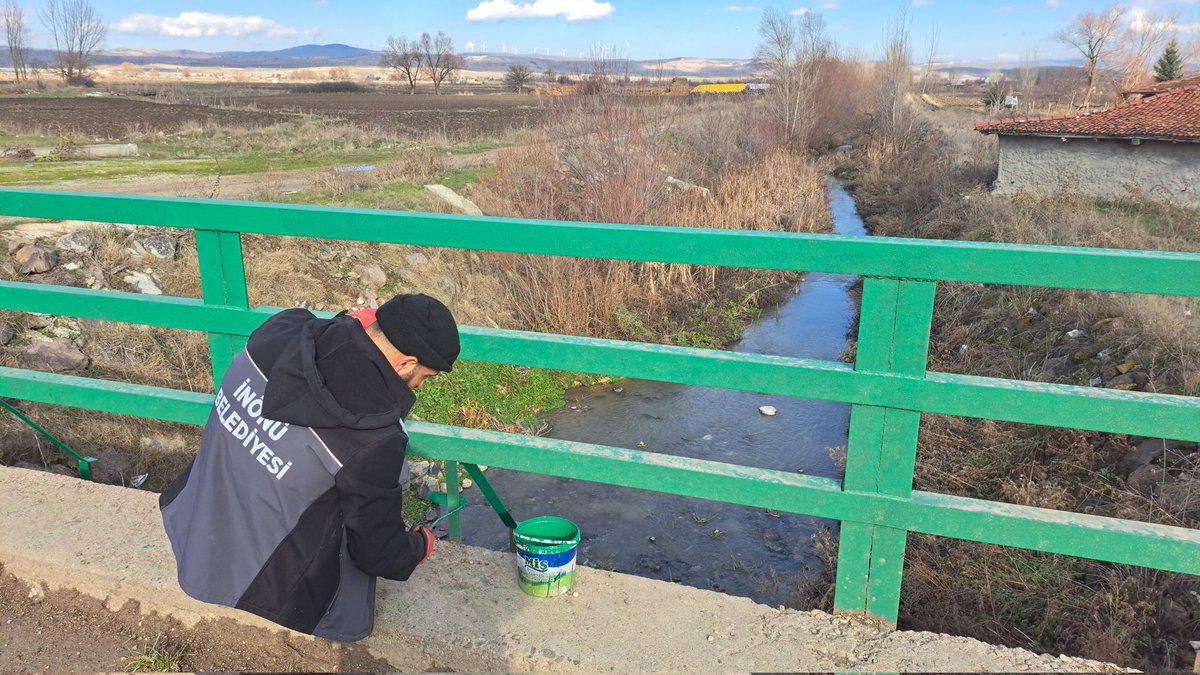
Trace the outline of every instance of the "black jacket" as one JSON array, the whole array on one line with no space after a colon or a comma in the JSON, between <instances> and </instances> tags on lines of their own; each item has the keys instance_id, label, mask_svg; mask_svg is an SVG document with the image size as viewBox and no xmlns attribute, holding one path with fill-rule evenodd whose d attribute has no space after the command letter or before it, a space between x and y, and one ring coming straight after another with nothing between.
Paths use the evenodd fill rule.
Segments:
<instances>
[{"instance_id":1,"label":"black jacket","mask_svg":"<svg viewBox=\"0 0 1200 675\"><path fill-rule=\"evenodd\" d=\"M159 498L165 527L176 557L180 585L191 597L252 612L296 631L340 641L356 641L370 634L373 628L375 576L406 581L426 552L424 535L406 530L401 514L403 491L399 484L408 439L403 423L416 399L355 319L342 315L325 321L300 308L274 315L250 337L246 349L236 355L219 388L196 459Z\"/></svg>"}]
</instances>

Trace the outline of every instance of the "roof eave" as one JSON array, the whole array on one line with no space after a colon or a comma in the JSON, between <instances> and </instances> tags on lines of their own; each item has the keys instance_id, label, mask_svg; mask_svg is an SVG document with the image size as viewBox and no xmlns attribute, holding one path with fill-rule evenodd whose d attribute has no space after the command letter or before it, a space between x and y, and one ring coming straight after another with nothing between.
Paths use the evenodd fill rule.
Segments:
<instances>
[{"instance_id":1,"label":"roof eave","mask_svg":"<svg viewBox=\"0 0 1200 675\"><path fill-rule=\"evenodd\" d=\"M981 133L1005 136L1027 136L1051 138L1072 139L1115 140L1133 140L1193 143L1200 143L1200 137L1193 138L1145 135L1130 135L1114 136L1094 134L1090 135L1066 133L1040 132L1021 132L994 130L982 130Z\"/></svg>"}]
</instances>

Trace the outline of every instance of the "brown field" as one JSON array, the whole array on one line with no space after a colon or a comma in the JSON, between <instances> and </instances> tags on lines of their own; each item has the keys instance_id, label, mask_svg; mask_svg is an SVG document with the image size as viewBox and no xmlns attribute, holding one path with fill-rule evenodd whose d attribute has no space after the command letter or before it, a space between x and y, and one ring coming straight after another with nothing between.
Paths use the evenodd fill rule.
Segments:
<instances>
[{"instance_id":1,"label":"brown field","mask_svg":"<svg viewBox=\"0 0 1200 675\"><path fill-rule=\"evenodd\" d=\"M424 138L436 133L452 141L496 137L512 130L540 126L546 117L537 97L512 94L408 94L390 90L367 92L309 93L263 93L263 88L247 88L246 95L226 89L218 96L200 89L169 92L163 99L202 101L220 105L155 102L120 96L74 97L0 97L0 132L50 136L70 135L85 139L114 140L155 133L173 134L187 127L253 128L277 124L302 113L345 123L389 137Z\"/></svg>"},{"instance_id":2,"label":"brown field","mask_svg":"<svg viewBox=\"0 0 1200 675\"><path fill-rule=\"evenodd\" d=\"M440 95L399 93L393 90L367 93L337 93L285 94L239 97L231 99L232 106L254 108L276 112L299 112L344 120L360 127L377 128L387 135L420 137L433 133L439 133L453 140L497 136L512 130L541 125L546 111L535 96L511 94L483 94L479 95L449 94Z\"/></svg>"},{"instance_id":3,"label":"brown field","mask_svg":"<svg viewBox=\"0 0 1200 675\"><path fill-rule=\"evenodd\" d=\"M205 126L248 127L267 126L284 121L291 116L283 113L224 109L188 104L162 104L117 97L45 98L4 98L0 99L0 131L49 136L71 135L87 139L113 140L126 138L134 133L175 133L185 125L200 124Z\"/></svg>"}]
</instances>

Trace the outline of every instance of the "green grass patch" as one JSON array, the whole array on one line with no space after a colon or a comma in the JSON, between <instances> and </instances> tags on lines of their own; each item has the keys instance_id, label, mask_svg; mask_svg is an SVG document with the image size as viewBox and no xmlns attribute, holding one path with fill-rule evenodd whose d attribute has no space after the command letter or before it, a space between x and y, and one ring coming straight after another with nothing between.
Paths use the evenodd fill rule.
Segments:
<instances>
[{"instance_id":1,"label":"green grass patch","mask_svg":"<svg viewBox=\"0 0 1200 675\"><path fill-rule=\"evenodd\" d=\"M441 375L424 386L417 393L419 402L413 412L421 421L462 426L471 421L479 413L484 413L501 424L526 426L535 423L541 415L565 405L564 391L578 384L593 384L602 379L594 376L580 376L565 372L479 362L459 361L453 373Z\"/></svg>"},{"instance_id":2,"label":"green grass patch","mask_svg":"<svg viewBox=\"0 0 1200 675\"><path fill-rule=\"evenodd\" d=\"M154 175L197 175L201 176L238 175L363 164L389 157L392 153L377 151L362 151L335 155L247 155L222 159L208 158L186 159L163 159L123 158L45 162L0 164L0 184L17 184L79 180L97 180Z\"/></svg>"},{"instance_id":3,"label":"green grass patch","mask_svg":"<svg viewBox=\"0 0 1200 675\"><path fill-rule=\"evenodd\" d=\"M478 183L494 175L496 169L489 167L473 167L460 170L442 172L438 177L438 182L456 191L460 191L471 185Z\"/></svg>"},{"instance_id":4,"label":"green grass patch","mask_svg":"<svg viewBox=\"0 0 1200 675\"><path fill-rule=\"evenodd\" d=\"M433 504L427 500L419 499L411 490L404 495L402 507L402 516L406 523L410 523L421 524L425 522L425 514L430 510L434 508ZM415 458L409 457L410 461Z\"/></svg>"}]
</instances>

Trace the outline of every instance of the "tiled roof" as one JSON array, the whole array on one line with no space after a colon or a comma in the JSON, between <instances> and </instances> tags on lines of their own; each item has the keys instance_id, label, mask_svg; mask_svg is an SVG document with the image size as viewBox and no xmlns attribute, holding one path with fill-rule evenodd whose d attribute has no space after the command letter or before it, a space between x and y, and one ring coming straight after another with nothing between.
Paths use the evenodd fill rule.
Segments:
<instances>
[{"instance_id":1,"label":"tiled roof","mask_svg":"<svg viewBox=\"0 0 1200 675\"><path fill-rule=\"evenodd\" d=\"M976 131L987 134L1078 137L1169 139L1200 143L1200 86L1179 88L1096 112L1065 116L1038 118L1016 118L975 125Z\"/></svg>"},{"instance_id":2,"label":"tiled roof","mask_svg":"<svg viewBox=\"0 0 1200 675\"><path fill-rule=\"evenodd\" d=\"M1194 86L1200 86L1200 74L1194 76L1161 82L1157 82L1152 85L1142 88L1122 92L1127 95L1136 95L1151 96L1175 89Z\"/></svg>"}]
</instances>

